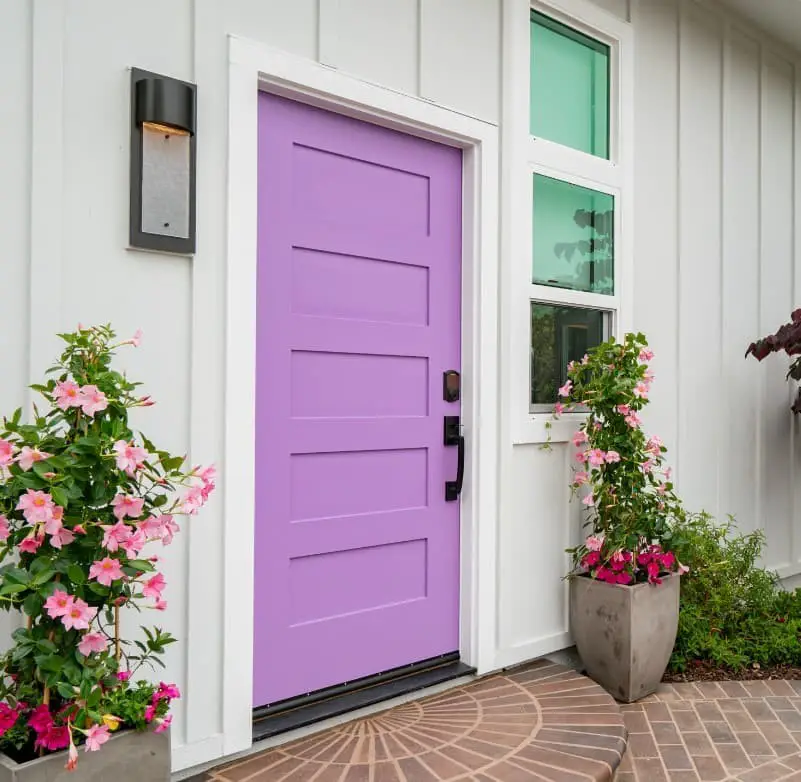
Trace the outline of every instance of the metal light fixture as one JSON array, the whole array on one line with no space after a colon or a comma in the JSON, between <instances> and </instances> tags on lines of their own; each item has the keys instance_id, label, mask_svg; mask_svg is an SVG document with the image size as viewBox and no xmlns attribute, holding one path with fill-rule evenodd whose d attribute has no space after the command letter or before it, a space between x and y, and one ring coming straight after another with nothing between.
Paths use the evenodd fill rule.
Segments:
<instances>
[{"instance_id":1,"label":"metal light fixture","mask_svg":"<svg viewBox=\"0 0 801 782\"><path fill-rule=\"evenodd\" d=\"M130 246L143 249L186 254L195 252L196 196L196 85L186 82L134 68L131 75Z\"/></svg>"}]
</instances>

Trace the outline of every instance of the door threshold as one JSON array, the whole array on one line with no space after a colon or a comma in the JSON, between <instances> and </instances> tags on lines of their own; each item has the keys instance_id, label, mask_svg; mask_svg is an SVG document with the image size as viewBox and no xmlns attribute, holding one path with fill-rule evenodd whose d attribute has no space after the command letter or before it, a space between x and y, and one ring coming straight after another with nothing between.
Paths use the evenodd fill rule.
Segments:
<instances>
[{"instance_id":1,"label":"door threshold","mask_svg":"<svg viewBox=\"0 0 801 782\"><path fill-rule=\"evenodd\" d=\"M318 722L456 679L474 674L476 669L460 661L457 653L399 668L352 682L255 709L253 713L253 742L259 741Z\"/></svg>"}]
</instances>

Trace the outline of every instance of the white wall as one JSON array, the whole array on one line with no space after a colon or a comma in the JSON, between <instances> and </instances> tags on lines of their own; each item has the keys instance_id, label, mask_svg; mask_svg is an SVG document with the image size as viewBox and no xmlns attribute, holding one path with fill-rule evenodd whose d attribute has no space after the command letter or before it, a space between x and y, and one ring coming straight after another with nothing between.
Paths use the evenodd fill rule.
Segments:
<instances>
[{"instance_id":1,"label":"white wall","mask_svg":"<svg viewBox=\"0 0 801 782\"><path fill-rule=\"evenodd\" d=\"M761 365L743 355L750 341L775 330L801 302L799 189L801 185L801 149L796 148L801 107L800 54L771 41L749 24L711 3L701 6L690 0L634 0L630 3L595 2L634 24L635 36L634 310L628 323L646 333L656 353L656 381L645 426L665 439L676 474L678 489L689 509L735 515L742 529L764 528L769 541L764 562L787 576L801 572L801 501L797 477L801 468L801 435L788 409L792 392L784 378L787 362L775 356ZM550 453L534 442L512 445L512 432L503 432L500 494L498 661L505 664L552 651L569 643L565 584L558 582L568 565L564 550L581 535L580 504L567 502L572 446L555 442ZM513 376L507 360L502 383ZM504 321L506 330L528 327Z\"/></svg>"},{"instance_id":2,"label":"white wall","mask_svg":"<svg viewBox=\"0 0 801 782\"><path fill-rule=\"evenodd\" d=\"M11 0L0 4L0 64L5 77L0 112L0 353L3 363L0 410L4 413L26 401L25 385L44 370L58 345L52 334L77 324L110 321L124 335L141 326L146 334L141 348L123 358L130 375L143 381L159 404L140 418L144 429L165 447L206 462L217 459L223 450L224 288L227 132L227 33L253 39L495 123L500 113L500 0L421 0L139 0ZM198 83L198 252L193 259L127 250L129 75L131 65ZM170 652L168 677L179 682L186 696L176 708L174 768L186 767L222 755L222 547L239 544L221 539L221 501L218 495L167 552L169 613L159 618L182 642ZM193 311L193 296L212 290L213 310Z\"/></svg>"}]
</instances>

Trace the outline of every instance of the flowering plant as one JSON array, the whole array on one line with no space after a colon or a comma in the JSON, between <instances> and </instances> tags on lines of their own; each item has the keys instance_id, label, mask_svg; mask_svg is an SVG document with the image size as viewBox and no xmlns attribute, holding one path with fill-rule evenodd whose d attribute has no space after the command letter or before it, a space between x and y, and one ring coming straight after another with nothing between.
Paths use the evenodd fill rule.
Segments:
<instances>
[{"instance_id":1,"label":"flowering plant","mask_svg":"<svg viewBox=\"0 0 801 782\"><path fill-rule=\"evenodd\" d=\"M570 550L576 566L592 577L611 583L630 584L647 581L658 585L664 573L683 569L671 549L673 535L672 522L683 518L683 509L674 491L670 468L664 466L665 447L659 437L645 435L639 413L648 402L653 376L647 365L654 356L642 334L627 334L621 344L612 339L595 348L579 362L568 364L568 381L558 390L561 400L555 407L554 416L581 408L589 413L571 440L576 448L572 492L586 491L583 501L588 513L587 526L592 526L592 533L581 546Z\"/></svg>"},{"instance_id":2,"label":"flowering plant","mask_svg":"<svg viewBox=\"0 0 801 782\"><path fill-rule=\"evenodd\" d=\"M801 309L797 309L791 313L791 321L781 326L775 334L769 336L751 343L746 352L746 356L752 355L760 362L770 354L776 352L784 352L793 359L786 377L801 382ZM799 390L791 408L792 413L801 413L801 390Z\"/></svg>"},{"instance_id":3,"label":"flowering plant","mask_svg":"<svg viewBox=\"0 0 801 782\"><path fill-rule=\"evenodd\" d=\"M13 633L13 646L0 657L0 749L21 762L47 752L69 748L67 768L74 769L78 758L76 745L83 743L86 751L97 751L116 728L167 730L170 701L180 696L177 686L134 678L143 666L162 665L161 656L174 637L158 628L145 629L141 640L128 641L120 638L120 608L164 611L165 576L155 570L159 557L142 553L149 543L170 544L179 529L176 516L196 514L214 488L214 467L183 469L185 459L158 449L143 435L136 436L127 423L130 409L153 405L151 398L136 394L137 385L110 367L116 347L139 344L140 336L117 343L110 327L78 328L77 332L60 335L67 346L44 384L31 387L44 398L46 409L34 406L32 422L23 424L21 409L0 424L0 608L24 611L28 623Z\"/></svg>"}]
</instances>

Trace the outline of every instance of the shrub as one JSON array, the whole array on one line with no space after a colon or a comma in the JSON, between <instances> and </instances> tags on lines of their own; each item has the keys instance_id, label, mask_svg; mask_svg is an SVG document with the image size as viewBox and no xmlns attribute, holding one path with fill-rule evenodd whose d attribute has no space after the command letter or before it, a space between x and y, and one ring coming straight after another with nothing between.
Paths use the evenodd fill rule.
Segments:
<instances>
[{"instance_id":1,"label":"shrub","mask_svg":"<svg viewBox=\"0 0 801 782\"><path fill-rule=\"evenodd\" d=\"M689 573L682 578L679 629L670 665L673 671L685 671L696 660L709 661L716 665L736 670L753 665L801 664L801 593L777 590L778 581L775 574L756 565L766 541L761 530L745 534L737 532L732 518L725 523L717 523L707 514L690 516L678 523L677 538L682 541L676 552L689 567Z\"/></svg>"},{"instance_id":2,"label":"shrub","mask_svg":"<svg viewBox=\"0 0 801 782\"><path fill-rule=\"evenodd\" d=\"M791 321L781 326L776 333L752 343L747 347L746 356L752 355L760 362L770 354L783 352L793 360L787 373L787 379L791 378L797 381L801 381L801 309L797 309L791 313ZM801 390L799 390L791 409L796 414L801 413Z\"/></svg>"}]
</instances>

